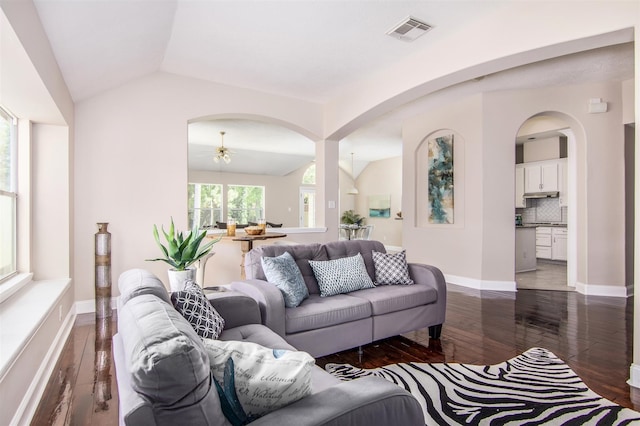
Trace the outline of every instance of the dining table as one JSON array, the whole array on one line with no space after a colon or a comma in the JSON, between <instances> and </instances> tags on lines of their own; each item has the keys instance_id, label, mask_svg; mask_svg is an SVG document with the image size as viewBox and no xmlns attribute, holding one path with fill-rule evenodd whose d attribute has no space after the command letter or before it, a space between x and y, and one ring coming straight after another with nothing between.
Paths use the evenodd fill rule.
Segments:
<instances>
[{"instance_id":1,"label":"dining table","mask_svg":"<svg viewBox=\"0 0 640 426\"><path fill-rule=\"evenodd\" d=\"M287 237L287 234L275 232L267 232L260 234L254 235L246 233L239 229L234 236L230 236L217 234L208 234L207 238L217 238L221 237L223 239L240 242L241 254L240 275L242 280L246 278L245 269L245 257L248 252L253 249L254 241L274 239Z\"/></svg>"},{"instance_id":2,"label":"dining table","mask_svg":"<svg viewBox=\"0 0 640 426\"><path fill-rule=\"evenodd\" d=\"M361 230L366 228L366 226L363 226L355 224L340 224L340 228L343 230L347 240L349 240L357 238L358 234Z\"/></svg>"}]
</instances>

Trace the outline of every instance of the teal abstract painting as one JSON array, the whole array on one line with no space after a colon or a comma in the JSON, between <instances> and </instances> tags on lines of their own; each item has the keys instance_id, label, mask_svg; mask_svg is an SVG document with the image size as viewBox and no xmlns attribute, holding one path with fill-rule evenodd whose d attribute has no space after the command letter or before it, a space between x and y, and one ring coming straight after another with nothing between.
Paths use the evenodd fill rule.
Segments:
<instances>
[{"instance_id":1,"label":"teal abstract painting","mask_svg":"<svg viewBox=\"0 0 640 426\"><path fill-rule=\"evenodd\" d=\"M448 135L435 138L428 141L428 219L429 223L438 224L454 224L454 157L453 144L454 140L453 135Z\"/></svg>"}]
</instances>

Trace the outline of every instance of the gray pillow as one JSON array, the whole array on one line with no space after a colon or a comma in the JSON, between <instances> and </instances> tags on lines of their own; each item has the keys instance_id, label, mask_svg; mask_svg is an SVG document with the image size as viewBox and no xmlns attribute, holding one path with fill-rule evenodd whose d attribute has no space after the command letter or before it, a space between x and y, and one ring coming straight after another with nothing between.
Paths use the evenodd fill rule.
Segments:
<instances>
[{"instance_id":1,"label":"gray pillow","mask_svg":"<svg viewBox=\"0 0 640 426\"><path fill-rule=\"evenodd\" d=\"M261 260L262 267L268 282L273 284L280 289L283 295L286 308L297 307L309 294L300 270L290 253L285 252L281 255L276 257L262 257Z\"/></svg>"},{"instance_id":2,"label":"gray pillow","mask_svg":"<svg viewBox=\"0 0 640 426\"><path fill-rule=\"evenodd\" d=\"M375 285L410 285L415 283L410 277L407 263L405 250L393 254L377 252L378 251L373 250L372 255L375 268Z\"/></svg>"},{"instance_id":3,"label":"gray pillow","mask_svg":"<svg viewBox=\"0 0 640 426\"><path fill-rule=\"evenodd\" d=\"M354 256L326 261L309 261L319 285L321 297L325 297L350 292L367 288L371 288L375 287L367 272L364 261L360 253Z\"/></svg>"}]
</instances>

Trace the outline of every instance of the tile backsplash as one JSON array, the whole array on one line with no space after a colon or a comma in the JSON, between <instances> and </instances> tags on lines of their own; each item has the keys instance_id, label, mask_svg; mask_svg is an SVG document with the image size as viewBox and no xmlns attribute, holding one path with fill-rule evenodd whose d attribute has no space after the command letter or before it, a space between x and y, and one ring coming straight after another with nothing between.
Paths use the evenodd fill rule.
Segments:
<instances>
[{"instance_id":1,"label":"tile backsplash","mask_svg":"<svg viewBox=\"0 0 640 426\"><path fill-rule=\"evenodd\" d=\"M541 198L539 199L531 199L527 201L528 208L520 208L516 209L517 213L522 214L523 223L554 222L567 223L567 208L559 206L559 198Z\"/></svg>"}]
</instances>

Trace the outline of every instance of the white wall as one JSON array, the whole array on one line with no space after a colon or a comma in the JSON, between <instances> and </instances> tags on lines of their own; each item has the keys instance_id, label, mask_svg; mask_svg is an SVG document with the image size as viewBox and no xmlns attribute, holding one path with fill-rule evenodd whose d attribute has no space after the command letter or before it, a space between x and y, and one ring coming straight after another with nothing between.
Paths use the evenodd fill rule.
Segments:
<instances>
[{"instance_id":1,"label":"white wall","mask_svg":"<svg viewBox=\"0 0 640 426\"><path fill-rule=\"evenodd\" d=\"M403 128L403 194L403 243L410 261L435 265L448 274L476 280L483 280L482 260L485 255L482 250L484 217L483 210L485 190L483 183L484 164L483 157L483 138L482 95L476 95L448 105L442 104L406 122ZM421 149L427 139L451 132L455 132L454 147L454 183L455 223L451 225L429 225L425 219L427 208L425 173L426 159Z\"/></svg>"},{"instance_id":2,"label":"white wall","mask_svg":"<svg viewBox=\"0 0 640 426\"><path fill-rule=\"evenodd\" d=\"M187 217L187 141L188 121L198 117L227 114L232 111L242 114L269 117L305 130L309 134L322 134L321 106L297 100L159 73L135 81L82 102L76 106L75 192L76 240L74 272L76 277L76 300L93 299L93 234L97 231L96 222L110 222L109 229L112 234L112 271L115 282L122 271L144 266L166 281L166 266L158 262L151 263L144 260L158 256L158 250L151 234L153 224L168 224L171 215L179 228L185 229ZM119 294L114 287L113 295Z\"/></svg>"},{"instance_id":3,"label":"white wall","mask_svg":"<svg viewBox=\"0 0 640 426\"><path fill-rule=\"evenodd\" d=\"M371 238L380 241L385 245L402 246L402 221L396 219L396 213L402 210L402 156L378 161L370 162L357 178L356 183L359 193L356 197L356 212L366 218L366 224L374 226ZM389 195L391 202L391 218L377 218L369 217L368 210L368 197L374 195Z\"/></svg>"},{"instance_id":4,"label":"white wall","mask_svg":"<svg viewBox=\"0 0 640 426\"><path fill-rule=\"evenodd\" d=\"M32 1L1 2L0 25L0 103L19 117L20 161L19 189L20 193L18 220L18 240L21 272L33 272L34 279L63 278L66 284L71 276L73 221L71 206L73 202L72 159L74 115L74 106L39 20ZM2 366L4 372L0 380L0 393L3 399L0 415L0 424L10 424L20 420L27 422L35 409L57 356L73 323L74 287L64 284L47 296L40 292L29 292L34 284L30 283L5 302L10 309L0 311L9 315L16 309L22 309L31 320L16 324L4 324L0 336L0 346L7 350L4 358L10 360L10 364Z\"/></svg>"},{"instance_id":5,"label":"white wall","mask_svg":"<svg viewBox=\"0 0 640 426\"><path fill-rule=\"evenodd\" d=\"M413 260L428 261L441 267L445 273L472 279L480 283L512 282L514 278L514 230L513 223L514 165L514 143L519 127L531 116L548 110L565 114L577 136L577 159L578 205L571 207L578 210L578 282L588 286L624 286L624 184L623 179L624 141L621 114L621 83L596 84L532 90L492 92L426 112L405 124L404 186L406 194L416 190L414 151L423 138L438 129L452 129L461 134L465 141L464 182L466 186L466 221L464 229L442 227L434 229L417 227L417 217L407 217L422 208L406 196L406 216L403 229L404 244ZM610 104L609 112L605 114L587 114L586 103L590 97L601 97ZM460 177L456 173L456 189Z\"/></svg>"}]
</instances>

